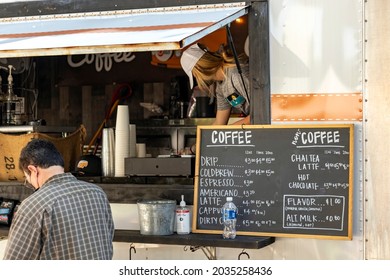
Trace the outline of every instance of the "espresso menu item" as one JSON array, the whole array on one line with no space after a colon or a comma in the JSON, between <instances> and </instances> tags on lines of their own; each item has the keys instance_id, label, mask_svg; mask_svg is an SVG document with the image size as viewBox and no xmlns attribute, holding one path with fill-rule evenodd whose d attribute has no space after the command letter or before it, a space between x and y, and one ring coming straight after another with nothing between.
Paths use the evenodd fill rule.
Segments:
<instances>
[{"instance_id":1,"label":"espresso menu item","mask_svg":"<svg viewBox=\"0 0 390 280\"><path fill-rule=\"evenodd\" d=\"M237 223L237 235L278 236L347 239L352 239L352 199L353 125L284 126L274 125L250 125L248 126L199 126L197 132L196 176L194 192L194 232L207 233L220 233L223 227L221 209L227 197L231 197L238 208Z\"/></svg>"}]
</instances>

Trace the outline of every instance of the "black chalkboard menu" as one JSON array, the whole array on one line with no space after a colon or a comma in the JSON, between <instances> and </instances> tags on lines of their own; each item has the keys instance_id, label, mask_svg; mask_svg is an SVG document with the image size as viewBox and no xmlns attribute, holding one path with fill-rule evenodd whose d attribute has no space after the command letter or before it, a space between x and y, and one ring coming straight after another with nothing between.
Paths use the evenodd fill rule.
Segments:
<instances>
[{"instance_id":1,"label":"black chalkboard menu","mask_svg":"<svg viewBox=\"0 0 390 280\"><path fill-rule=\"evenodd\" d=\"M352 239L353 124L341 125L292 125L198 126L197 131L197 148L194 195L193 232L204 233L222 233L222 219L221 208L230 195L238 208L237 227L237 235L296 237L335 239Z\"/></svg>"}]
</instances>

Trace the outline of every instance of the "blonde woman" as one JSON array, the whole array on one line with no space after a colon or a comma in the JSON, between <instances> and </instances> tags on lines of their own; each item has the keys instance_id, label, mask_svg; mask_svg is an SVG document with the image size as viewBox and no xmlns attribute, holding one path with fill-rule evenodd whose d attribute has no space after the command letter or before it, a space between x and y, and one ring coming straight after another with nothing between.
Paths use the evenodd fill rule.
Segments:
<instances>
[{"instance_id":1,"label":"blonde woman","mask_svg":"<svg viewBox=\"0 0 390 280\"><path fill-rule=\"evenodd\" d=\"M233 124L250 124L249 109L249 98L247 91L249 88L248 74L249 70L247 62L239 65L243 72L241 77L233 57L226 56L226 53L210 52L206 48L199 44L194 44L187 48L183 53L180 61L183 69L189 78L191 89L194 86L193 77L194 75L198 86L201 90L206 92L211 96L216 96L217 102L217 110L215 120L213 124L218 125L224 125L228 124L232 107L238 108L246 117Z\"/></svg>"}]
</instances>

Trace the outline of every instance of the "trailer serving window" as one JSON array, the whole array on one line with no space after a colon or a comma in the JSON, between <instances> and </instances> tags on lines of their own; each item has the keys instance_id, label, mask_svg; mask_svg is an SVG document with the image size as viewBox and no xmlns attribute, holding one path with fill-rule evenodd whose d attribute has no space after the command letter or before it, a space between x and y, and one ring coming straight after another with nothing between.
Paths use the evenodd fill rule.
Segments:
<instances>
[{"instance_id":1,"label":"trailer serving window","mask_svg":"<svg viewBox=\"0 0 390 280\"><path fill-rule=\"evenodd\" d=\"M251 83L250 90L252 98L251 107L251 123L260 124L270 124L270 87L268 1L253 1L249 4L241 2L188 6L173 6L158 8L150 8L79 13L57 14L34 16L0 18L0 58L66 55L147 51L179 50L191 44L242 16L249 13L249 26L250 79Z\"/></svg>"}]
</instances>

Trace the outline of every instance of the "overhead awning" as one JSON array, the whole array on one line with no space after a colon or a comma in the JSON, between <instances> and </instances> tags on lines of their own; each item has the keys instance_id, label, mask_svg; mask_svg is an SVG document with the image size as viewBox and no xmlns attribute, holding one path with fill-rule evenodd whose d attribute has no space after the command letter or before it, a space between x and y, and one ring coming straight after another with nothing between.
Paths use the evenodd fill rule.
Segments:
<instances>
[{"instance_id":1,"label":"overhead awning","mask_svg":"<svg viewBox=\"0 0 390 280\"><path fill-rule=\"evenodd\" d=\"M4 18L0 19L0 57L24 57L58 55L70 55L96 53L130 52L143 51L177 50L185 47L214 31L230 23L248 12L245 2L226 4L191 6L100 12L92 13L51 15L30 17Z\"/></svg>"}]
</instances>

